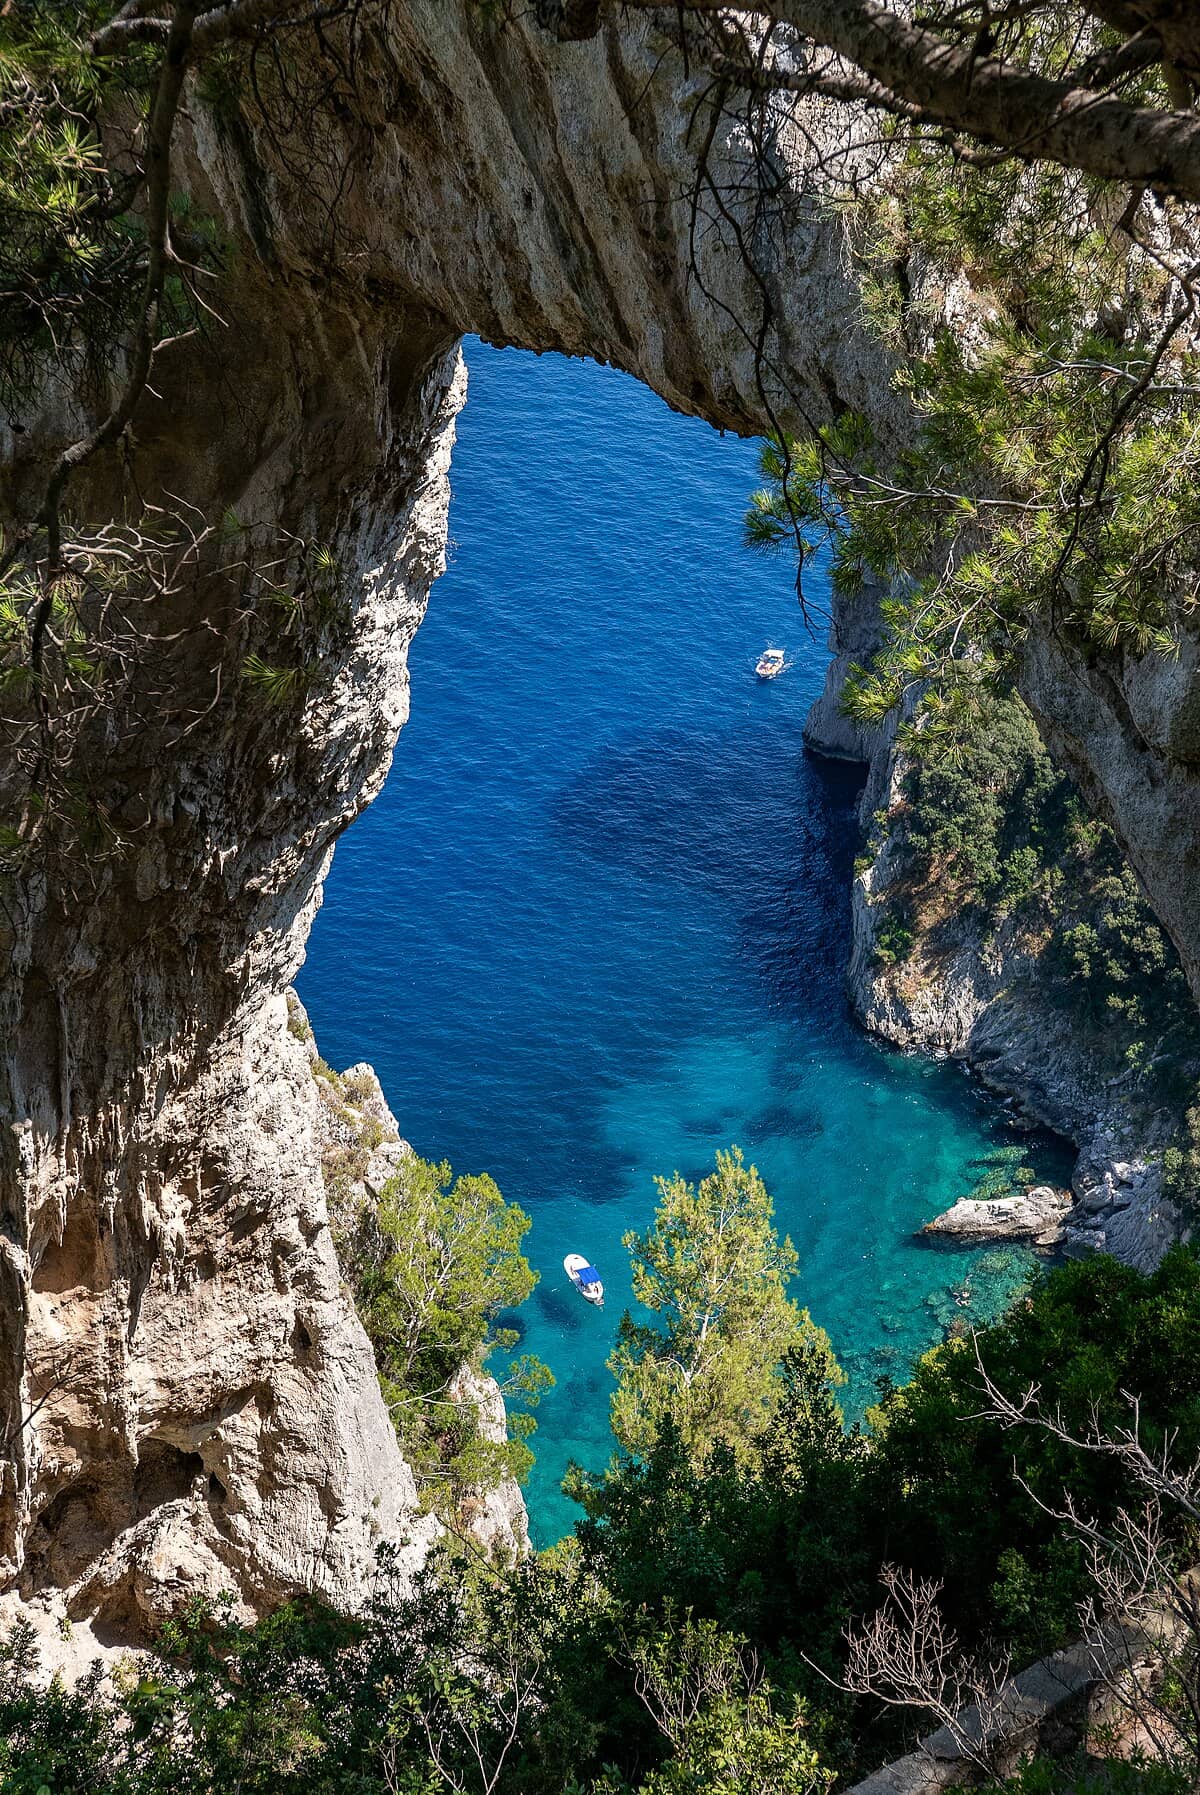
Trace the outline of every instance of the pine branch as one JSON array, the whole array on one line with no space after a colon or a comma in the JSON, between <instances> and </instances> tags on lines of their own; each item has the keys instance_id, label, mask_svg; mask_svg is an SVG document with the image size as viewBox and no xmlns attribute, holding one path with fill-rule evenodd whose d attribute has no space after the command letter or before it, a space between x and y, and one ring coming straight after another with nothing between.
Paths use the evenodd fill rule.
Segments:
<instances>
[{"instance_id":1,"label":"pine branch","mask_svg":"<svg viewBox=\"0 0 1200 1795\"><path fill-rule=\"evenodd\" d=\"M1094 88L1045 76L999 57L956 44L932 28L915 24L876 0L765 0L753 10L762 20L789 27L850 65L837 79L837 97L854 100L969 137L1028 159L1042 159L1123 185L1135 184L1200 201L1200 118L1190 112L1136 105ZM725 0L681 0L670 9L657 0L620 0L624 8L665 13L676 21L683 15L712 17L729 10Z\"/></svg>"}]
</instances>

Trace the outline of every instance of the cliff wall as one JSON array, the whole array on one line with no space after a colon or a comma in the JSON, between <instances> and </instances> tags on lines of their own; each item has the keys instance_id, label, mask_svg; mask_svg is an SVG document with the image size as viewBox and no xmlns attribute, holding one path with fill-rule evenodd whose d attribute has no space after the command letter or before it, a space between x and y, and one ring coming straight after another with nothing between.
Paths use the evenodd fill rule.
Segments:
<instances>
[{"instance_id":1,"label":"cliff wall","mask_svg":"<svg viewBox=\"0 0 1200 1795\"><path fill-rule=\"evenodd\" d=\"M994 918L966 899L952 876L922 877L914 868L908 779L912 762L897 744L894 726L865 731L842 718L839 707L847 657L835 653L822 694L806 722L805 741L818 754L862 760L869 770L858 813L863 842L852 888L852 945L846 985L854 1013L867 1030L901 1049L960 1059L1021 1118L1066 1137L1079 1149L1073 1179L1074 1206L1058 1225L1067 1251L1105 1250L1142 1269L1151 1269L1191 1224L1164 1191L1162 1155L1182 1121L1178 1082L1163 1051L1153 1052L1148 1072L1127 1061L1118 1016L1095 1018L1056 962L1065 922L1036 904ZM877 614L875 594L836 603L833 647L843 638L856 642L858 660L871 653ZM1070 920L1095 923L1105 906L1076 870ZM1003 1215L997 1211L992 1229L1003 1234Z\"/></svg>"},{"instance_id":2,"label":"cliff wall","mask_svg":"<svg viewBox=\"0 0 1200 1795\"><path fill-rule=\"evenodd\" d=\"M69 1591L72 1609L132 1634L192 1588L237 1588L256 1607L305 1586L342 1601L368 1587L377 1539L393 1537L415 1566L430 1535L379 1393L370 1349L340 1283L321 1178L315 1093L305 1054L288 1028L284 991L299 964L334 837L379 788L408 701L404 653L444 554L448 458L464 378L453 355L424 372L370 494L360 494L349 548L359 572L354 627L301 716L239 700L237 625L203 618L176 664L174 698L102 760L105 797L127 840L72 878L60 867L29 879L16 896L5 990L2 1346L7 1457L0 1503L0 1565L26 1595L53 1585ZM311 395L301 380L293 396L291 445L279 415L273 449L302 490L334 443L305 413ZM237 465L213 415L197 420L206 459Z\"/></svg>"}]
</instances>

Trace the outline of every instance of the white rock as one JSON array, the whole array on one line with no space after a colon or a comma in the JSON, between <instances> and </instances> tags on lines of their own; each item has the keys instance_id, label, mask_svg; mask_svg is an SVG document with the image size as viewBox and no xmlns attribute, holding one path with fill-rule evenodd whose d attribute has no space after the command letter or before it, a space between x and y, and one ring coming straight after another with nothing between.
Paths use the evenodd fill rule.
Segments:
<instances>
[{"instance_id":1,"label":"white rock","mask_svg":"<svg viewBox=\"0 0 1200 1795\"><path fill-rule=\"evenodd\" d=\"M961 1199L925 1226L924 1233L972 1238L1009 1239L1032 1239L1046 1246L1059 1237L1063 1225L1073 1206L1072 1194L1044 1186L1034 1186L1022 1194L996 1199Z\"/></svg>"}]
</instances>

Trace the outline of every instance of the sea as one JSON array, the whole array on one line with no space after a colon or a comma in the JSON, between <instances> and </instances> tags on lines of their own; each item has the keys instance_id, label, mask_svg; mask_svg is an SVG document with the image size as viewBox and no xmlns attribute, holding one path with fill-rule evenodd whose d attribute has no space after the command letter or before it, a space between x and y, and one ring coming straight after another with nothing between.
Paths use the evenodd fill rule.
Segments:
<instances>
[{"instance_id":1,"label":"sea","mask_svg":"<svg viewBox=\"0 0 1200 1795\"><path fill-rule=\"evenodd\" d=\"M789 561L757 557L741 545L742 517L757 479L757 447L674 412L626 375L595 364L467 343L470 389L452 462L451 553L411 652L412 706L383 795L340 841L299 984L323 1056L337 1066L369 1060L406 1135L420 1154L493 1177L533 1220L525 1246L540 1279L515 1324L558 1381L541 1402L527 1495L534 1541L544 1546L571 1529L578 1512L559 1488L570 1460L599 1471L610 1458L608 1358L621 1312L632 1302L625 1234L651 1223L659 1174L704 1175L719 1148L738 1144L761 1171L800 1260L793 1293L829 1333L847 1374L843 1405L853 1421L957 1320L988 1320L1031 1270L1026 1252L935 1247L918 1235L924 1221L1017 1161L1058 1182L1070 1171L1063 1144L1022 1134L958 1066L894 1052L854 1025L843 989L861 771L807 754L801 730L829 660L820 616L804 622ZM605 1279L605 1308L585 1305L562 1272L568 1252L589 1256ZM786 649L789 667L775 682L758 681L753 664L768 642ZM821 569L805 577L811 606L828 603Z\"/></svg>"}]
</instances>

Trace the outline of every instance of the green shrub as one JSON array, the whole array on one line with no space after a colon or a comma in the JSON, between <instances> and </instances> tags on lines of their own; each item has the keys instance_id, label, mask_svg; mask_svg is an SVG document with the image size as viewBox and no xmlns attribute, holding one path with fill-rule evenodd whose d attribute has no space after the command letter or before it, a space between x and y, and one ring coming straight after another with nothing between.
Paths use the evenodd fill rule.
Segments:
<instances>
[{"instance_id":1,"label":"green shrub","mask_svg":"<svg viewBox=\"0 0 1200 1795\"><path fill-rule=\"evenodd\" d=\"M877 965L889 968L905 961L911 952L916 937L909 914L892 902L885 909L875 931L873 957Z\"/></svg>"},{"instance_id":2,"label":"green shrub","mask_svg":"<svg viewBox=\"0 0 1200 1795\"><path fill-rule=\"evenodd\" d=\"M429 1500L446 1511L466 1493L527 1472L533 1459L524 1441L535 1425L529 1412L552 1377L531 1355L517 1360L506 1375L505 1394L514 1400L507 1442L489 1440L476 1403L456 1395L455 1382L464 1368L480 1373L492 1351L514 1346L517 1336L494 1326L499 1313L519 1307L538 1281L520 1247L531 1220L517 1205L506 1203L493 1180L484 1174L453 1177L448 1163L433 1164L411 1154L385 1186L376 1205L361 1210L338 1249L361 1318L374 1347L384 1395L409 1458L425 1481Z\"/></svg>"},{"instance_id":3,"label":"green shrub","mask_svg":"<svg viewBox=\"0 0 1200 1795\"><path fill-rule=\"evenodd\" d=\"M1164 1187L1167 1194L1191 1221L1200 1220L1200 1100L1188 1106L1176 1138L1163 1154Z\"/></svg>"},{"instance_id":4,"label":"green shrub","mask_svg":"<svg viewBox=\"0 0 1200 1795\"><path fill-rule=\"evenodd\" d=\"M907 837L918 877L927 878L934 874L990 918L1010 912L1044 890L1050 869L1057 863L1075 801L1068 781L1053 766L1027 709L1015 695L1003 697L982 696L974 713L962 712L953 731L915 729L908 739L913 762L903 784L907 805Z\"/></svg>"}]
</instances>

